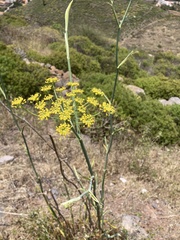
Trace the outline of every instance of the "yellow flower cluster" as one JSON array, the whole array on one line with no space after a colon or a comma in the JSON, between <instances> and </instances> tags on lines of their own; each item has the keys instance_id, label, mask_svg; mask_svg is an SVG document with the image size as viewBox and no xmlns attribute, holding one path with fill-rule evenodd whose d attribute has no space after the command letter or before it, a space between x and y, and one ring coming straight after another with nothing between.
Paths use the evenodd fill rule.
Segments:
<instances>
[{"instance_id":1,"label":"yellow flower cluster","mask_svg":"<svg viewBox=\"0 0 180 240\"><path fill-rule=\"evenodd\" d=\"M11 104L13 108L14 107L15 108L20 107L27 102L26 101L26 100L21 97L18 97L14 99Z\"/></svg>"},{"instance_id":2,"label":"yellow flower cluster","mask_svg":"<svg viewBox=\"0 0 180 240\"><path fill-rule=\"evenodd\" d=\"M71 129L71 125L67 123L64 123L60 124L57 128L56 126L56 130L60 135L65 136L69 134Z\"/></svg>"},{"instance_id":3,"label":"yellow flower cluster","mask_svg":"<svg viewBox=\"0 0 180 240\"><path fill-rule=\"evenodd\" d=\"M115 109L110 102L102 90L98 88L93 88L92 92L95 96L83 97L83 90L79 88L79 83L75 82L68 82L65 86L71 87L71 91L64 94L63 91L66 90L66 87L54 88L54 84L59 79L55 78L49 78L45 80L45 85L41 88L41 92L33 95L28 98L27 101L21 97L15 98L12 102L12 107L16 107L21 106L27 102L31 103L35 103L34 107L39 120L46 120L51 117L55 117L58 121L58 127L57 125L56 130L60 135L64 136L70 133L71 129L74 128L75 116L79 116L78 117L79 124L87 127L91 127L95 122L95 116L102 112L106 114L115 114ZM52 94L52 90L54 90L55 94ZM93 110L94 114L91 114Z\"/></svg>"},{"instance_id":4,"label":"yellow flower cluster","mask_svg":"<svg viewBox=\"0 0 180 240\"><path fill-rule=\"evenodd\" d=\"M80 119L80 120L85 126L90 127L94 124L95 120L94 116L93 116L90 114L83 114L81 118Z\"/></svg>"},{"instance_id":5,"label":"yellow flower cluster","mask_svg":"<svg viewBox=\"0 0 180 240\"><path fill-rule=\"evenodd\" d=\"M95 95L104 96L104 92L100 89L96 88L94 88L91 90Z\"/></svg>"},{"instance_id":6,"label":"yellow flower cluster","mask_svg":"<svg viewBox=\"0 0 180 240\"><path fill-rule=\"evenodd\" d=\"M71 119L71 115L73 114L73 110L72 106L69 106L69 108L63 109L63 110L59 112L59 119L63 121L70 121Z\"/></svg>"},{"instance_id":7,"label":"yellow flower cluster","mask_svg":"<svg viewBox=\"0 0 180 240\"><path fill-rule=\"evenodd\" d=\"M93 105L94 106L98 106L99 104L98 100L94 97L88 97L87 100L87 102Z\"/></svg>"},{"instance_id":8,"label":"yellow flower cluster","mask_svg":"<svg viewBox=\"0 0 180 240\"><path fill-rule=\"evenodd\" d=\"M39 100L40 96L40 95L41 94L37 93L33 95L30 95L32 96L27 99L31 102L35 102Z\"/></svg>"},{"instance_id":9,"label":"yellow flower cluster","mask_svg":"<svg viewBox=\"0 0 180 240\"><path fill-rule=\"evenodd\" d=\"M102 110L104 112L108 114L114 114L115 112L115 108L109 103L103 102L100 107Z\"/></svg>"},{"instance_id":10,"label":"yellow flower cluster","mask_svg":"<svg viewBox=\"0 0 180 240\"><path fill-rule=\"evenodd\" d=\"M69 82L65 85L67 86L74 87L78 87L79 85L79 83L77 82Z\"/></svg>"},{"instance_id":11,"label":"yellow flower cluster","mask_svg":"<svg viewBox=\"0 0 180 240\"><path fill-rule=\"evenodd\" d=\"M52 85L48 84L50 85L46 85L42 87L41 86L41 91L44 92L48 91L52 89Z\"/></svg>"},{"instance_id":12,"label":"yellow flower cluster","mask_svg":"<svg viewBox=\"0 0 180 240\"><path fill-rule=\"evenodd\" d=\"M51 113L48 108L44 108L40 110L38 116L39 120L46 120L50 117Z\"/></svg>"},{"instance_id":13,"label":"yellow flower cluster","mask_svg":"<svg viewBox=\"0 0 180 240\"><path fill-rule=\"evenodd\" d=\"M50 84L55 83L59 80L58 79L57 77L51 77L46 79L45 83L49 84L50 82Z\"/></svg>"},{"instance_id":14,"label":"yellow flower cluster","mask_svg":"<svg viewBox=\"0 0 180 240\"><path fill-rule=\"evenodd\" d=\"M51 94L49 94L44 97L44 101L48 101L52 99L54 96Z\"/></svg>"},{"instance_id":15,"label":"yellow flower cluster","mask_svg":"<svg viewBox=\"0 0 180 240\"><path fill-rule=\"evenodd\" d=\"M62 88L56 88L56 92L62 92L67 89L64 87L60 87Z\"/></svg>"}]
</instances>

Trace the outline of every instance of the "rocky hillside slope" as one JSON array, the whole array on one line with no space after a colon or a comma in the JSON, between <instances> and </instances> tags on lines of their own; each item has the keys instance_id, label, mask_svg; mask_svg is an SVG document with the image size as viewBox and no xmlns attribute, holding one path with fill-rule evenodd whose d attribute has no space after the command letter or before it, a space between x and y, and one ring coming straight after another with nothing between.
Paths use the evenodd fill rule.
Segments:
<instances>
[{"instance_id":1,"label":"rocky hillside slope","mask_svg":"<svg viewBox=\"0 0 180 240\"><path fill-rule=\"evenodd\" d=\"M139 1L133 1L131 8L121 33L122 45L131 48L139 48L150 51L171 51L178 54L180 51L180 44L179 46L180 34L179 28L180 22L180 11L164 10L158 7L156 7L153 1L137 0ZM112 10L107 1L97 0L98 1L88 0L90 1L79 0L78 2L74 1L70 16L70 34L78 35L86 31L94 32L95 31L104 36L110 38L115 38L116 34L116 26L112 12ZM23 7L19 7L11 10L11 14L23 16L30 25L50 26L59 30L63 33L64 19L64 13L68 4L67 1L47 0L45 2L37 0L33 0ZM118 17L121 18L127 5L127 0L122 1L118 0L114 2L117 10Z\"/></svg>"}]
</instances>

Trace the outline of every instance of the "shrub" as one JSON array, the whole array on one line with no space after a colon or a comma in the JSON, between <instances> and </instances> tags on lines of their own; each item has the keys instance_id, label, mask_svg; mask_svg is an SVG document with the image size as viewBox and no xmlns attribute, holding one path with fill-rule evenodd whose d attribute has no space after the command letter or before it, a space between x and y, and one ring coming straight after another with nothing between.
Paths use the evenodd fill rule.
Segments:
<instances>
[{"instance_id":1,"label":"shrub","mask_svg":"<svg viewBox=\"0 0 180 240\"><path fill-rule=\"evenodd\" d=\"M127 78L135 79L139 77L146 76L148 76L147 75L139 66L137 61L135 60L134 56L130 56L127 60L121 67L119 70L119 73ZM120 48L119 53L119 62L123 61L125 59L129 52L126 48Z\"/></svg>"},{"instance_id":2,"label":"shrub","mask_svg":"<svg viewBox=\"0 0 180 240\"><path fill-rule=\"evenodd\" d=\"M150 137L153 140L161 144L171 144L176 143L179 137L179 134L177 126L172 117L169 115L167 110L162 105L162 104L155 100L151 100L147 99L149 100L142 101L137 108L134 113L134 117L132 119L132 126L137 129L146 136Z\"/></svg>"},{"instance_id":3,"label":"shrub","mask_svg":"<svg viewBox=\"0 0 180 240\"><path fill-rule=\"evenodd\" d=\"M4 14L0 19L0 25L1 27L9 25L9 26L16 27L22 27L28 25L26 21L23 17L15 15L8 13Z\"/></svg>"},{"instance_id":4,"label":"shrub","mask_svg":"<svg viewBox=\"0 0 180 240\"><path fill-rule=\"evenodd\" d=\"M36 92L40 90L38 89L43 85L45 80L44 79L48 77L50 75L48 70L43 68L38 65L34 64L27 65L21 60L20 56L16 55L12 50L5 46L3 48L1 44L0 65L1 81L1 85L5 88L6 93L14 97L18 96L27 97Z\"/></svg>"},{"instance_id":5,"label":"shrub","mask_svg":"<svg viewBox=\"0 0 180 240\"><path fill-rule=\"evenodd\" d=\"M180 108L176 108L170 112L160 103L156 100L153 100L147 97L143 100L132 93L127 89L118 81L115 97L115 104L117 112L116 121L120 122L120 121L124 120L128 121L131 126L138 132L158 143L163 144L171 144L177 142L179 137L180 132L179 127L177 123L178 119L177 118ZM94 86L103 90L109 98L111 98L112 90L112 86L114 75L107 75L100 73L93 73L91 74L83 74L81 77L81 86L84 90L86 95L90 95L90 89Z\"/></svg>"},{"instance_id":6,"label":"shrub","mask_svg":"<svg viewBox=\"0 0 180 240\"><path fill-rule=\"evenodd\" d=\"M151 77L141 78L137 79L134 81L135 85L136 85L144 89L146 94L150 96L155 99L161 99L159 98L168 99L173 96L180 97L180 81L178 80L171 80L161 76L153 76Z\"/></svg>"},{"instance_id":7,"label":"shrub","mask_svg":"<svg viewBox=\"0 0 180 240\"><path fill-rule=\"evenodd\" d=\"M99 63L101 67L101 72L108 74L115 72L115 65L114 52L110 51L112 50L110 49L105 50L103 47L97 45L91 41L88 37L82 36L73 36L69 38L69 42L70 46L77 50L79 52L85 55L90 56L95 60L97 60Z\"/></svg>"},{"instance_id":8,"label":"shrub","mask_svg":"<svg viewBox=\"0 0 180 240\"><path fill-rule=\"evenodd\" d=\"M71 48L70 50L71 58L71 64L72 72L75 74L79 76L83 71L90 72L96 72L100 71L100 66L98 62L98 61L95 60L88 56L83 55L82 53L78 53L76 50ZM57 67L55 68L61 69L65 71L67 71L67 61L65 49L62 49L62 51L59 51L51 54L44 59L46 63L50 63L55 66Z\"/></svg>"},{"instance_id":9,"label":"shrub","mask_svg":"<svg viewBox=\"0 0 180 240\"><path fill-rule=\"evenodd\" d=\"M91 39L89 40L95 44L95 45L100 46L104 48L109 48L110 44L108 43L107 38L103 36L102 32L101 32L96 29L92 28L88 26L84 26L80 28L78 32L80 32L81 35L88 38L89 39Z\"/></svg>"},{"instance_id":10,"label":"shrub","mask_svg":"<svg viewBox=\"0 0 180 240\"><path fill-rule=\"evenodd\" d=\"M175 56L173 53L169 52L165 53L159 53L155 55L154 60L155 69L154 73L157 74L162 74L170 78L174 78L179 79L180 77L180 58L179 56Z\"/></svg>"},{"instance_id":11,"label":"shrub","mask_svg":"<svg viewBox=\"0 0 180 240\"><path fill-rule=\"evenodd\" d=\"M105 51L103 47L98 46L94 43L87 37L83 36L71 36L69 39L69 43L70 47L74 48L75 49L79 52L89 56L94 56L96 57L98 55L104 54Z\"/></svg>"}]
</instances>

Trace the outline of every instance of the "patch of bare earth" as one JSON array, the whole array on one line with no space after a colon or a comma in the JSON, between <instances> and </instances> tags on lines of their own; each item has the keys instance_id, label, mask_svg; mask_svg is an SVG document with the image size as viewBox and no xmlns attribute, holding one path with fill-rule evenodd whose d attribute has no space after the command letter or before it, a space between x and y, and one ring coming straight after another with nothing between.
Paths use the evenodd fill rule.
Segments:
<instances>
[{"instance_id":1,"label":"patch of bare earth","mask_svg":"<svg viewBox=\"0 0 180 240\"><path fill-rule=\"evenodd\" d=\"M180 148L177 146L165 148L152 144L142 142L137 144L133 134L126 138L122 137L115 140L109 162L108 173L106 183L106 202L105 206L107 219L112 221L120 230L121 226L121 217L125 214L135 215L141 218L141 226L149 233L149 239L160 240L176 240L180 239L180 190L179 182L180 178ZM22 140L18 131L14 125L10 116L5 110L1 108L0 115L1 122L0 131L0 157L6 155L11 155L15 157L14 161L8 164L0 165L0 230L2 239L29 239L33 240L18 224L19 219L27 220L27 215L40 208L46 210L46 205L39 190L37 182L33 172ZM62 179L59 169L59 163L55 154L32 130L26 128L25 133L35 165L42 179L45 190L53 189L59 204L66 200ZM87 174L87 167L76 139L72 137L60 139L58 135L54 132L53 123L48 123L41 125L32 119L29 119L33 125L36 125L50 145L51 143L48 134L51 134L58 146L58 150L62 159L67 162L85 177ZM100 174L103 164L103 158L104 150L102 144L93 143L89 137L84 136L84 140L91 158L94 163L94 167ZM73 179L67 169L66 171L71 181ZM120 178L127 179L125 183L120 180ZM61 209L65 215L67 210L66 210ZM78 196L77 191L73 196ZM25 123L21 121L21 127Z\"/></svg>"},{"instance_id":2,"label":"patch of bare earth","mask_svg":"<svg viewBox=\"0 0 180 240\"><path fill-rule=\"evenodd\" d=\"M180 53L180 33L179 29L180 23L180 17L179 12L171 11L169 13L171 17L168 19L165 18L148 23L150 24L145 24L139 28L138 28L131 32L128 36L123 39L122 46L124 46L128 48L133 48L140 49L151 52L164 51L170 51L177 54ZM177 13L177 17L173 17L171 15L175 16Z\"/></svg>"}]
</instances>

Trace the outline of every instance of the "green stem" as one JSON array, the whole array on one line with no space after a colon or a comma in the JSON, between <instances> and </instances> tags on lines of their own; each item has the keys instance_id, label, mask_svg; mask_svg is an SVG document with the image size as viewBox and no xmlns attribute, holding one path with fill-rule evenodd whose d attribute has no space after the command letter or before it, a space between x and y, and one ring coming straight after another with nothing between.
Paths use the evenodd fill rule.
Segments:
<instances>
[{"instance_id":1,"label":"green stem","mask_svg":"<svg viewBox=\"0 0 180 240\"><path fill-rule=\"evenodd\" d=\"M128 56L122 64L119 64L119 44L121 29L123 23L126 17L130 7L132 0L130 0L125 12L125 14L119 24L118 22L117 15L113 4L113 0L111 5L115 18L116 22L118 26L116 42L116 74L114 82L113 90L111 98L111 103L115 102L114 101L117 85L119 73L119 68L126 60L129 56L128 54ZM114 134L113 121L113 116L111 113L110 118L110 138L109 143L106 150L106 154L103 173L102 179L101 196L101 203L102 205L101 210L101 214L102 226L103 228L104 220L104 204L105 198L104 200L105 190L105 182L107 171L108 162L109 158L109 154L111 150L113 141Z\"/></svg>"},{"instance_id":2,"label":"green stem","mask_svg":"<svg viewBox=\"0 0 180 240\"><path fill-rule=\"evenodd\" d=\"M91 177L95 176L93 171L92 166L89 159L84 143L82 139L78 134L72 126L72 130L79 142L81 147L81 149L85 158L86 162L88 166L89 174L90 172ZM99 203L96 202L95 204L96 204L97 217L98 221L98 228L101 229L101 216ZM93 193L95 197L97 197L96 192L96 187L97 189L96 183L96 179L94 179L93 182Z\"/></svg>"},{"instance_id":3,"label":"green stem","mask_svg":"<svg viewBox=\"0 0 180 240\"><path fill-rule=\"evenodd\" d=\"M71 65L70 56L69 49L68 34L68 29L65 29L64 37L65 37L66 54L67 58L68 67L69 75L69 79L71 83L72 81L72 74ZM77 108L76 104L75 99L76 98L72 97L73 105L75 120L76 130L78 133L79 134L80 134L80 130L79 123L78 119ZM71 87L71 90L73 90L73 87Z\"/></svg>"}]
</instances>

